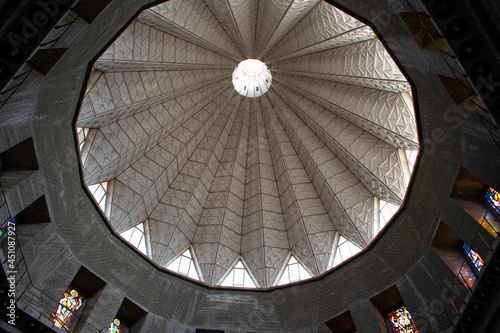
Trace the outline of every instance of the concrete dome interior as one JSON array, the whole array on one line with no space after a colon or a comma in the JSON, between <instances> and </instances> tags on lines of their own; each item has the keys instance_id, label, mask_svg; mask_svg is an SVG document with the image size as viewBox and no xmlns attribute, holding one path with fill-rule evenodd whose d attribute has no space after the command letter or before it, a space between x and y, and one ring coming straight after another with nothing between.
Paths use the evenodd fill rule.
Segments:
<instances>
[{"instance_id":1,"label":"concrete dome interior","mask_svg":"<svg viewBox=\"0 0 500 333\"><path fill-rule=\"evenodd\" d=\"M481 67L481 73L498 70L499 56L491 48L496 25L487 25L487 19L498 21L498 6L490 0L476 2L431 0L267 1L169 1L123 0L56 2L63 13L37 42L18 46L32 60L13 71L14 56L6 60L0 49L0 81L4 84L6 63L12 73L0 96L14 94L0 103L1 223L15 218L19 280L16 287L17 329L9 325L5 312L0 312L0 327L8 331L62 332L48 320L70 286L86 297L72 332L97 332L108 329L116 317L129 325L131 332L366 332L389 332L388 314L405 305L419 332L494 332L498 327L498 285L482 282L498 278L493 267L498 267L498 216L484 198L489 188L499 189L497 112L485 112L497 97L495 88L486 95L470 68L478 59L491 65ZM272 72L272 85L264 95L250 99L235 92L231 79L234 68L242 59L261 59ZM290 256L316 277L293 285L275 286ZM0 19L11 13L12 19L1 20L0 37L25 16L31 1L15 4L0 1ZM259 290L218 287L229 270L242 264ZM376 238L374 224L376 198L403 207ZM329 271L335 243L341 237L365 250ZM201 283L165 269L180 255L195 257ZM119 234L146 220L149 240L142 254ZM323 156L334 156L343 167L344 182L328 182L332 168L323 168ZM103 183L111 194L110 205L94 200L87 187ZM373 157L364 161L354 132L376 143ZM401 170L407 150L421 151L414 174ZM467 261L462 245L469 245L485 262L481 271ZM455 15L468 22L467 36L445 28L455 20ZM327 128L326 114L344 120L345 137L334 126ZM1 282L0 302L8 304L8 281ZM341 201L341 185L357 198ZM473 44L463 42L476 37L481 46L479 56ZM360 210L333 209L339 201ZM345 21L345 33L327 30ZM360 65L383 64L359 73ZM1 254L9 253L6 243L0 238ZM480 304L484 311L471 313L473 304ZM344 59L344 66L332 66L333 59ZM77 128L82 128L85 140L79 142ZM193 199L205 203L199 208L192 207ZM462 279L464 264L472 274ZM34 67L28 78L17 75ZM377 151L387 155L376 163ZM479 5L492 10L476 12ZM385 161L394 167L378 168ZM172 206L180 216L172 219ZM55 48L46 46L57 39Z\"/></svg>"},{"instance_id":2,"label":"concrete dome interior","mask_svg":"<svg viewBox=\"0 0 500 333\"><path fill-rule=\"evenodd\" d=\"M413 167L408 158L412 153L415 157L419 147L410 85L370 27L324 1L288 2L229 2L222 7L218 1L203 2L171 0L143 11L98 58L93 67L76 125L91 131L80 141L84 180L87 186L108 183L105 211L113 228L120 234L145 221L146 254L158 265L167 267L190 247L200 280L208 285L219 285L241 259L258 288L268 288L277 285L292 254L310 275L317 276L330 270L348 240L357 249L366 247L387 221L380 221L380 201L394 206L393 213L403 202ZM241 95L258 99L241 99L232 87Z\"/></svg>"}]
</instances>

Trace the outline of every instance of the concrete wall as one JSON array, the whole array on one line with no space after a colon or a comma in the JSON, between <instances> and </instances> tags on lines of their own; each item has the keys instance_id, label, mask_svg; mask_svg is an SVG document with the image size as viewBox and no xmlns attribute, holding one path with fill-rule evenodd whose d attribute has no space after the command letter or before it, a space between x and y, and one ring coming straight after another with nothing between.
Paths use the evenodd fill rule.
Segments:
<instances>
[{"instance_id":1,"label":"concrete wall","mask_svg":"<svg viewBox=\"0 0 500 333\"><path fill-rule=\"evenodd\" d=\"M151 3L145 0L114 0L70 48L48 75L30 86L29 103L13 103L0 112L0 119L10 119L0 125L0 151L5 150L29 137L33 137L40 169L6 193L13 216L40 196L45 195L52 220L51 225L40 230L23 248L35 285L55 299L59 299L82 264L107 283L88 318L91 322L104 327L111 321L125 296L149 312L140 332L194 332L194 328L224 329L228 332L328 332L325 321L349 309L359 332L371 333L379 330L376 314L368 299L395 284L421 332L441 332L450 327L449 322L443 314L438 314L448 287L459 283L430 245L439 221L443 220L462 237L467 237L477 224L448 197L461 164L487 184L498 185L498 151L476 113L454 105L436 74L449 74L449 70L438 52L420 49L396 13L410 11L405 1L342 0L337 3L354 13L372 22L415 85L423 150L405 208L368 250L322 277L302 284L268 291L225 290L198 285L160 270L112 233L82 187L73 124L88 65L142 6Z\"/></svg>"}]
</instances>

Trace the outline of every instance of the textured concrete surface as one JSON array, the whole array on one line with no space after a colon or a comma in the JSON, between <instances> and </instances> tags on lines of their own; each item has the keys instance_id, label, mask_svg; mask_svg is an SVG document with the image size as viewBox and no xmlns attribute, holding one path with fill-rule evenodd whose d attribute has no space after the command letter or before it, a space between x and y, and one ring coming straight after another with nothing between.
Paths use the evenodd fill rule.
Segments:
<instances>
[{"instance_id":1,"label":"textured concrete surface","mask_svg":"<svg viewBox=\"0 0 500 333\"><path fill-rule=\"evenodd\" d=\"M14 215L43 194L46 198L52 221L49 226L40 229L23 248L35 285L55 299L59 298L82 264L108 283L89 317L99 325L109 320L125 295L148 312L141 332L194 332L194 328L224 329L228 332L328 332L324 322L350 308L358 332L372 333L378 330L377 319L369 299L395 284L421 332L442 332L450 326L444 315L434 315L440 308L448 285L458 282L430 245L439 221L443 221L465 239L478 223L464 215L449 196L461 164L488 185L498 186L498 151L477 115L454 105L436 75L449 72L441 58L435 52L420 50L396 13L409 10L405 1L338 1L344 7L374 23L380 33L415 85L423 151L404 209L385 231L364 253L322 277L302 284L269 291L249 291L209 288L187 281L162 270L139 254L110 231L100 214L83 189L73 129L75 114L88 65L94 58L147 1L122 0L112 2L64 56L47 76L31 85L29 102L12 105L0 112L0 124L0 150L5 150L29 137L33 137L40 169L8 192L7 199Z\"/></svg>"}]
</instances>

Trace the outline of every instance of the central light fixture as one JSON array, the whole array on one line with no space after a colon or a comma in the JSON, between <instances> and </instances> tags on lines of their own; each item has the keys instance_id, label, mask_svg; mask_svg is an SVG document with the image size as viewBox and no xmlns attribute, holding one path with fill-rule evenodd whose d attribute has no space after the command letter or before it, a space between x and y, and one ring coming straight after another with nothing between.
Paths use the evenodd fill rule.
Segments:
<instances>
[{"instance_id":1,"label":"central light fixture","mask_svg":"<svg viewBox=\"0 0 500 333\"><path fill-rule=\"evenodd\" d=\"M266 65L262 61L255 59L247 59L238 64L232 74L232 79L235 90L240 94L246 97L252 97L250 98L258 97L266 93L271 85L272 81L272 76L270 71Z\"/></svg>"}]
</instances>

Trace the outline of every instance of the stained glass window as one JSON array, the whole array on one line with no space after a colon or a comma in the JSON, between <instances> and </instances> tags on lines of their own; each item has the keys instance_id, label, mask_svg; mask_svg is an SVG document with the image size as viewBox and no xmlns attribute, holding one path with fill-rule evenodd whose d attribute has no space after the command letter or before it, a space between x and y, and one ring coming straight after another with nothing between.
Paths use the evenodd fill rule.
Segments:
<instances>
[{"instance_id":1,"label":"stained glass window","mask_svg":"<svg viewBox=\"0 0 500 333\"><path fill-rule=\"evenodd\" d=\"M9 225L11 226L15 226L15 221L16 223L15 217L13 217L9 219L0 227L0 237L4 236L3 235L8 233L8 229Z\"/></svg>"},{"instance_id":2,"label":"stained glass window","mask_svg":"<svg viewBox=\"0 0 500 333\"><path fill-rule=\"evenodd\" d=\"M288 263L278 284L281 285L299 281L311 278L311 276L307 270L303 266L303 265L298 262L296 258L292 255L290 258Z\"/></svg>"},{"instance_id":3,"label":"stained glass window","mask_svg":"<svg viewBox=\"0 0 500 333\"><path fill-rule=\"evenodd\" d=\"M247 270L243 264L241 260L240 260L226 277L221 284L221 286L243 287L250 288L256 288L255 282L252 279Z\"/></svg>"},{"instance_id":4,"label":"stained glass window","mask_svg":"<svg viewBox=\"0 0 500 333\"><path fill-rule=\"evenodd\" d=\"M480 221L480 225L488 231L493 237L497 237L500 233L500 225L496 220L495 218L491 216L491 213L487 213Z\"/></svg>"},{"instance_id":5,"label":"stained glass window","mask_svg":"<svg viewBox=\"0 0 500 333\"><path fill-rule=\"evenodd\" d=\"M188 249L180 256L169 265L168 264L167 269L171 270L178 273L189 277L198 280L200 280L190 249Z\"/></svg>"},{"instance_id":6,"label":"stained glass window","mask_svg":"<svg viewBox=\"0 0 500 333\"><path fill-rule=\"evenodd\" d=\"M361 250L362 249L352 242L348 240L342 236L340 236L337 248L336 249L335 255L332 268L336 266L345 260L356 254L361 251Z\"/></svg>"},{"instance_id":7,"label":"stained glass window","mask_svg":"<svg viewBox=\"0 0 500 333\"><path fill-rule=\"evenodd\" d=\"M480 256L466 244L464 242L463 247L468 256L471 260L472 262L478 270L479 271L481 270L484 265L484 262Z\"/></svg>"},{"instance_id":8,"label":"stained glass window","mask_svg":"<svg viewBox=\"0 0 500 333\"><path fill-rule=\"evenodd\" d=\"M125 333L127 328L125 324L117 318L115 318L107 332L110 333Z\"/></svg>"},{"instance_id":9,"label":"stained glass window","mask_svg":"<svg viewBox=\"0 0 500 333\"><path fill-rule=\"evenodd\" d=\"M398 309L388 314L388 317L391 324L392 329L394 333L418 333L418 332L410 314L406 308L406 306L403 306Z\"/></svg>"},{"instance_id":10,"label":"stained glass window","mask_svg":"<svg viewBox=\"0 0 500 333\"><path fill-rule=\"evenodd\" d=\"M54 326L62 329L68 331L76 317L76 315L81 307L84 299L84 296L76 290L70 286L64 294L59 303L53 311L51 315L48 320L54 324Z\"/></svg>"},{"instance_id":11,"label":"stained glass window","mask_svg":"<svg viewBox=\"0 0 500 333\"><path fill-rule=\"evenodd\" d=\"M476 276L468 264L464 263L461 268L459 272L459 277L462 281L468 288L472 288L474 283L476 279Z\"/></svg>"},{"instance_id":12,"label":"stained glass window","mask_svg":"<svg viewBox=\"0 0 500 333\"><path fill-rule=\"evenodd\" d=\"M106 199L107 195L107 188L108 182L104 182L102 183L88 186L88 188L98 204L102 211L105 212Z\"/></svg>"},{"instance_id":13,"label":"stained glass window","mask_svg":"<svg viewBox=\"0 0 500 333\"><path fill-rule=\"evenodd\" d=\"M489 202L496 212L500 214L500 193L495 190L496 189L490 188L489 188L486 194L486 198L488 202Z\"/></svg>"},{"instance_id":14,"label":"stained glass window","mask_svg":"<svg viewBox=\"0 0 500 333\"><path fill-rule=\"evenodd\" d=\"M139 224L120 234L120 236L124 238L126 241L130 243L138 249L143 253L147 255L146 239L145 234L145 224L144 222L140 224Z\"/></svg>"}]
</instances>

